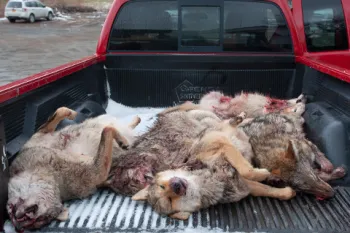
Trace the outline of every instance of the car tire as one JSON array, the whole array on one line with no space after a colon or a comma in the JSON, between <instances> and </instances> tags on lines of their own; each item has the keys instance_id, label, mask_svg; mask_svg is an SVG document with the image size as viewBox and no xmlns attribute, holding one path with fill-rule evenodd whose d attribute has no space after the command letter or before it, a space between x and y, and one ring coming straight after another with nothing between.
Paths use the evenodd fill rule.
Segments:
<instances>
[{"instance_id":1,"label":"car tire","mask_svg":"<svg viewBox=\"0 0 350 233\"><path fill-rule=\"evenodd\" d=\"M47 18L48 21L51 21L53 18L54 17L52 12L49 12Z\"/></svg>"},{"instance_id":2,"label":"car tire","mask_svg":"<svg viewBox=\"0 0 350 233\"><path fill-rule=\"evenodd\" d=\"M34 23L35 21L35 15L34 14L30 14L28 21L30 23Z\"/></svg>"},{"instance_id":3,"label":"car tire","mask_svg":"<svg viewBox=\"0 0 350 233\"><path fill-rule=\"evenodd\" d=\"M9 19L7 20L11 23L15 23L17 21L14 19Z\"/></svg>"}]
</instances>

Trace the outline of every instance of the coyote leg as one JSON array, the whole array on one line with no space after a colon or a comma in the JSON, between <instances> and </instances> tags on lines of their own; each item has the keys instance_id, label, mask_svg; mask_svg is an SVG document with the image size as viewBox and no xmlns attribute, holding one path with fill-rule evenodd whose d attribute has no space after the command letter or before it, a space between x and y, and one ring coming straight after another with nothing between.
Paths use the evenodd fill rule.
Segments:
<instances>
[{"instance_id":1,"label":"coyote leg","mask_svg":"<svg viewBox=\"0 0 350 233\"><path fill-rule=\"evenodd\" d=\"M113 135L114 139L115 139L119 146L120 147L125 150L127 150L129 147L129 143L125 137L120 134L120 132L118 130L111 126L114 130L115 131ZM106 130L106 127L105 128Z\"/></svg>"},{"instance_id":2,"label":"coyote leg","mask_svg":"<svg viewBox=\"0 0 350 233\"><path fill-rule=\"evenodd\" d=\"M105 126L101 134L101 137L97 152L90 162L86 164L86 160L82 159L76 162L80 165L75 168L81 171L77 172L70 172L78 177L72 179L78 183L74 186L79 187L76 191L78 197L85 197L93 193L96 188L107 187L103 184L107 179L111 170L112 162L113 143L118 137L118 131L112 126ZM86 157L91 158L90 155Z\"/></svg>"},{"instance_id":3,"label":"coyote leg","mask_svg":"<svg viewBox=\"0 0 350 233\"><path fill-rule=\"evenodd\" d=\"M316 153L315 161L321 168L321 170L327 173L333 172L332 171L334 168L333 164L328 160L322 152L318 151L318 153Z\"/></svg>"},{"instance_id":4,"label":"coyote leg","mask_svg":"<svg viewBox=\"0 0 350 233\"><path fill-rule=\"evenodd\" d=\"M129 123L128 127L132 129L135 129L137 125L141 122L141 120L139 116L137 116L131 121L133 122Z\"/></svg>"},{"instance_id":5,"label":"coyote leg","mask_svg":"<svg viewBox=\"0 0 350 233\"><path fill-rule=\"evenodd\" d=\"M200 109L200 106L191 102L188 101L184 103L183 104L172 107L170 107L157 114L159 116L160 116L176 111L188 111L193 110Z\"/></svg>"},{"instance_id":6,"label":"coyote leg","mask_svg":"<svg viewBox=\"0 0 350 233\"><path fill-rule=\"evenodd\" d=\"M346 169L343 167L339 167L335 169L330 173L327 173L321 170L321 171L316 172L321 179L326 182L333 180L339 179L343 178L346 174Z\"/></svg>"},{"instance_id":7,"label":"coyote leg","mask_svg":"<svg viewBox=\"0 0 350 233\"><path fill-rule=\"evenodd\" d=\"M196 109L194 109L188 113L189 117L201 122L208 119L213 120L213 122L216 122L221 121L213 112L204 110Z\"/></svg>"},{"instance_id":8,"label":"coyote leg","mask_svg":"<svg viewBox=\"0 0 350 233\"><path fill-rule=\"evenodd\" d=\"M231 145L227 145L224 149L224 154L223 154L230 164L238 171L241 176L247 179L255 181L262 181L269 177L270 173L267 169L264 169L254 168L243 156L235 147Z\"/></svg>"},{"instance_id":9,"label":"coyote leg","mask_svg":"<svg viewBox=\"0 0 350 233\"><path fill-rule=\"evenodd\" d=\"M315 163L316 163L320 166L321 170L322 171L327 173L331 173L334 169L334 167L332 163L328 160L324 153L319 150L319 149L315 144L308 140L306 140L306 141L311 148L315 154Z\"/></svg>"},{"instance_id":10,"label":"coyote leg","mask_svg":"<svg viewBox=\"0 0 350 233\"><path fill-rule=\"evenodd\" d=\"M245 159L238 149L235 148L228 139L219 132L213 132L209 133L203 137L200 143L201 147L201 152L197 156L202 162L210 161L213 157L218 156L223 156L238 172L241 176L247 179L257 181L262 181L266 179L270 174L269 170L263 169L254 168L249 161Z\"/></svg>"},{"instance_id":11,"label":"coyote leg","mask_svg":"<svg viewBox=\"0 0 350 233\"><path fill-rule=\"evenodd\" d=\"M112 161L113 139L117 141L117 143L121 136L119 133L113 126L107 126L103 129L100 142L97 154L95 158L94 157L93 165L96 170L97 170L95 175L97 175L100 184L106 180L110 171Z\"/></svg>"},{"instance_id":12,"label":"coyote leg","mask_svg":"<svg viewBox=\"0 0 350 233\"><path fill-rule=\"evenodd\" d=\"M63 119L67 118L71 120L72 120L76 117L77 113L73 110L70 109L66 107L61 107L57 109L53 115L51 115L45 123L39 127L38 132L45 133L49 133L55 131L55 130L57 126Z\"/></svg>"},{"instance_id":13,"label":"coyote leg","mask_svg":"<svg viewBox=\"0 0 350 233\"><path fill-rule=\"evenodd\" d=\"M296 193L293 189L289 187L281 188L275 188L258 182L245 179L245 181L250 189L250 194L254 196L269 197L276 198L282 200L288 200L292 198L296 195Z\"/></svg>"}]
</instances>

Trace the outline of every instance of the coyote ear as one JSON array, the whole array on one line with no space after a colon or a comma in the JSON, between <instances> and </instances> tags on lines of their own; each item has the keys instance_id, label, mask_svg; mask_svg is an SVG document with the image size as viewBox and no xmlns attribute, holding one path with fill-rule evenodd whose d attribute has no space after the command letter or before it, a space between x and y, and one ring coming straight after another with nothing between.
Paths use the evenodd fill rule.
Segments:
<instances>
[{"instance_id":1,"label":"coyote ear","mask_svg":"<svg viewBox=\"0 0 350 233\"><path fill-rule=\"evenodd\" d=\"M294 144L292 140L289 140L288 145L288 146L287 150L285 154L285 158L289 159L290 160L295 160L295 161L297 160L297 156L295 150Z\"/></svg>"},{"instance_id":2,"label":"coyote ear","mask_svg":"<svg viewBox=\"0 0 350 233\"><path fill-rule=\"evenodd\" d=\"M64 221L68 220L69 216L69 209L67 208L63 208L62 212L55 218L60 221Z\"/></svg>"},{"instance_id":3,"label":"coyote ear","mask_svg":"<svg viewBox=\"0 0 350 233\"><path fill-rule=\"evenodd\" d=\"M137 201L146 201L148 197L149 185L147 186L143 189L138 192L134 195L132 196L132 200Z\"/></svg>"},{"instance_id":4,"label":"coyote ear","mask_svg":"<svg viewBox=\"0 0 350 233\"><path fill-rule=\"evenodd\" d=\"M186 220L190 217L191 213L187 212L178 212L169 216L170 217L176 219L182 220Z\"/></svg>"}]
</instances>

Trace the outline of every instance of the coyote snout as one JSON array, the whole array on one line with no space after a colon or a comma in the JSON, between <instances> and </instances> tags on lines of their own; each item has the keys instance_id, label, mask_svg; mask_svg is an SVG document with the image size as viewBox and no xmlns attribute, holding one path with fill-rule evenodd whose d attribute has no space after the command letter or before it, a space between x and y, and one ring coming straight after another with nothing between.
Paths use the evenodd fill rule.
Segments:
<instances>
[{"instance_id":1,"label":"coyote snout","mask_svg":"<svg viewBox=\"0 0 350 233\"><path fill-rule=\"evenodd\" d=\"M11 179L9 186L9 200L7 204L7 209L10 218L13 224L18 230L38 228L48 223L54 219L63 219L66 212L61 203L58 195L57 188L52 182L53 181L50 176L44 177L36 176L35 174L31 174L27 172L24 172ZM35 184L35 180L41 180Z\"/></svg>"},{"instance_id":2,"label":"coyote snout","mask_svg":"<svg viewBox=\"0 0 350 233\"><path fill-rule=\"evenodd\" d=\"M171 190L176 194L180 196L186 195L187 186L188 184L186 180L181 178L176 177L172 177L169 182L170 184Z\"/></svg>"},{"instance_id":3,"label":"coyote snout","mask_svg":"<svg viewBox=\"0 0 350 233\"><path fill-rule=\"evenodd\" d=\"M306 170L294 173L296 175L292 177L290 181L292 188L293 186L295 190L315 195L316 197L324 199L333 197L334 195L334 191L332 187L327 183L316 175L312 169L307 171Z\"/></svg>"}]
</instances>

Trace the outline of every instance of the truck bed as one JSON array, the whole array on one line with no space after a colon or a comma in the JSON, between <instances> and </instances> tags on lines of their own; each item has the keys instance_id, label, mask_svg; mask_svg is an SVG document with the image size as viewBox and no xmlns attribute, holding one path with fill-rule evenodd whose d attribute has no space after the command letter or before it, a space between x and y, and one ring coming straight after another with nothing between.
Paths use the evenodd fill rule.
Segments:
<instances>
[{"instance_id":1,"label":"truck bed","mask_svg":"<svg viewBox=\"0 0 350 233\"><path fill-rule=\"evenodd\" d=\"M65 206L69 208L69 220L64 222L54 221L48 226L36 232L222 232L292 232L347 232L350 228L350 188L337 186L335 197L329 200L319 201L314 196L301 194L289 201L280 201L276 199L250 196L241 201L236 203L216 205L193 214L187 221L174 220L156 213L147 203L134 201L129 197L119 195L107 189L100 190L89 198L67 202ZM109 100L106 112L119 118L121 122L127 123L136 115L141 116L141 123L134 129L141 134L154 122L156 113L160 112L163 108L129 108ZM12 224L8 220L5 233L13 232Z\"/></svg>"},{"instance_id":2,"label":"truck bed","mask_svg":"<svg viewBox=\"0 0 350 233\"><path fill-rule=\"evenodd\" d=\"M242 91L257 91L281 98L290 98L298 96L302 92L308 96L308 103L304 117L306 122L305 129L310 140L314 141L336 166L344 165L349 167L350 103L349 84L313 69L294 62L294 58L286 56L228 57L198 57L192 60L188 57L156 56L149 60L146 56L119 56L111 55L102 63L97 62L56 81L0 104L0 111L4 119L8 158L10 163L23 144L57 107L66 106L80 111L86 118L109 112L108 98L133 107L158 107L162 108L188 100L196 101L204 93L214 89L220 90L227 94L233 94ZM350 199L349 174L343 179L332 183L336 190L335 197L324 201L318 200L313 196L299 194L291 201L279 201L274 199L249 197L237 203L214 206L193 214L188 221L176 221L159 215L151 210L150 206L142 202L134 202L128 197L117 195L108 190L101 190L89 198L65 203L70 208L70 219L65 222L53 222L48 226L35 232L218 232L222 231L231 232L350 232ZM104 111L96 111L86 103L88 101L96 103ZM11 223L7 220L5 228L6 232L14 232ZM113 112L127 115L129 110L125 109Z\"/></svg>"},{"instance_id":3,"label":"truck bed","mask_svg":"<svg viewBox=\"0 0 350 233\"><path fill-rule=\"evenodd\" d=\"M54 221L48 226L36 232L199 232L274 232L278 233L287 232L322 232L326 233L349 232L350 226L350 188L338 187L334 198L326 201L319 201L310 196L300 195L289 201L279 201L274 199L257 197L249 197L237 203L218 205L193 214L187 221L180 221L161 216L152 210L150 206L143 202L132 201L130 197L119 196L108 190L102 190L87 199L65 203L69 208L70 216L69 220L65 222ZM7 222L5 226L5 233L14 232L11 222Z\"/></svg>"},{"instance_id":4,"label":"truck bed","mask_svg":"<svg viewBox=\"0 0 350 233\"><path fill-rule=\"evenodd\" d=\"M139 202L132 201L129 197L123 197L112 193L108 191L102 191L85 201L69 203L72 217L72 219L65 223L54 223L46 229L49 231L69 232L71 227L78 228L86 232L107 231L118 232L122 231L129 232L139 232L160 230L163 232L167 232L197 229L199 232L213 230L218 231L238 231L249 232L256 231L263 232L267 231L272 232L315 232L341 232L348 231L350 226L350 188L337 188L336 197L329 201L320 202L311 197L301 195L290 201L284 202L273 199L248 197L244 201L225 205L219 205L193 214L188 221L175 221L166 217L160 216L155 212L146 204Z\"/></svg>"}]
</instances>

